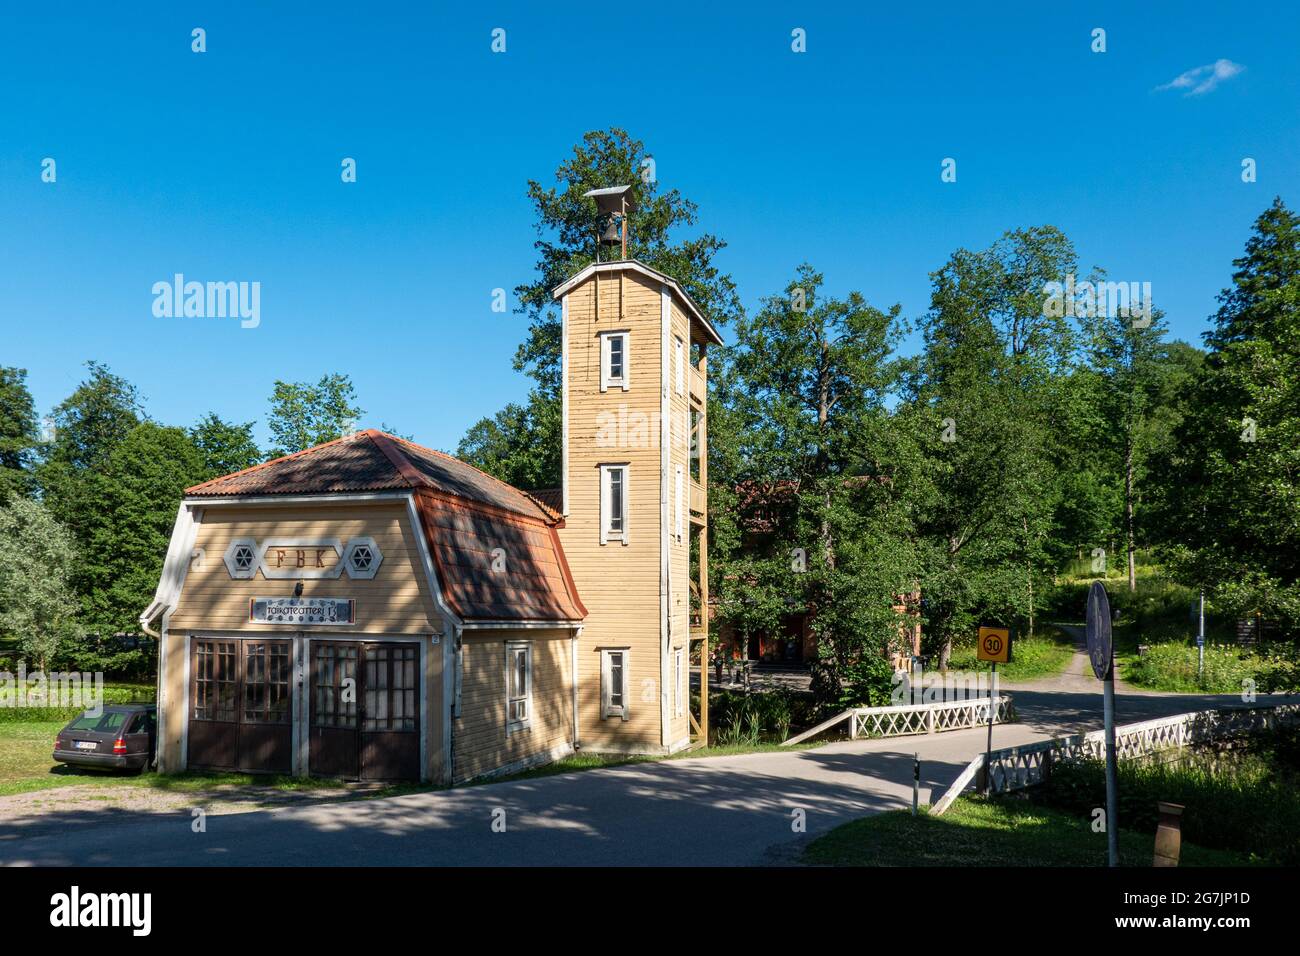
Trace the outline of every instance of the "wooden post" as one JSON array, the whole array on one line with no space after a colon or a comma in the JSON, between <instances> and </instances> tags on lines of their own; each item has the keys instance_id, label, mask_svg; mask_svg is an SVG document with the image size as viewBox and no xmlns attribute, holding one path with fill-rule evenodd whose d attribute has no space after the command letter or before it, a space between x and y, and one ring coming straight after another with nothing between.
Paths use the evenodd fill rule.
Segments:
<instances>
[{"instance_id":1,"label":"wooden post","mask_svg":"<svg viewBox=\"0 0 1300 956\"><path fill-rule=\"evenodd\" d=\"M700 722L701 746L707 747L709 742L709 721L708 670L710 622L708 569L708 475L707 432L707 344L701 342L699 368L705 380L705 392L698 422L696 450L699 460L700 485L704 492L705 506L702 525L699 531L698 558L701 634L700 650L701 668L700 696ZM690 387L688 382L688 403Z\"/></svg>"},{"instance_id":2,"label":"wooden post","mask_svg":"<svg viewBox=\"0 0 1300 956\"><path fill-rule=\"evenodd\" d=\"M1155 841L1153 867L1175 867L1179 865L1181 841L1181 816L1185 807L1171 802L1159 801L1158 806L1159 815Z\"/></svg>"}]
</instances>

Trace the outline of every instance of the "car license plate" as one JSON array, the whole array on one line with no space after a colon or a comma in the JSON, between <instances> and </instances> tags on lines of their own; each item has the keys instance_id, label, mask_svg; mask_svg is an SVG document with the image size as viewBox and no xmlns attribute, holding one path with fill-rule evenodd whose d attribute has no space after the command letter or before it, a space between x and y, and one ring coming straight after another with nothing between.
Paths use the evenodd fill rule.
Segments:
<instances>
[{"instance_id":1,"label":"car license plate","mask_svg":"<svg viewBox=\"0 0 1300 956\"><path fill-rule=\"evenodd\" d=\"M96 742L90 741L78 741L74 743L76 749L85 750L95 750L97 746Z\"/></svg>"}]
</instances>

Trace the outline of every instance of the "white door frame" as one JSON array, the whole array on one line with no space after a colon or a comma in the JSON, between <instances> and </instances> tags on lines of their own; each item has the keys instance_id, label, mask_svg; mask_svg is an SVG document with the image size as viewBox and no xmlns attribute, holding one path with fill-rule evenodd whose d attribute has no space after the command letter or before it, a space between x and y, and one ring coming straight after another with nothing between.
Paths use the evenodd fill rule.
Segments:
<instances>
[{"instance_id":1,"label":"white door frame","mask_svg":"<svg viewBox=\"0 0 1300 956\"><path fill-rule=\"evenodd\" d=\"M181 770L188 769L188 745L191 708L191 664L194 640L289 640L292 646L294 704L291 717L292 771L295 776L309 776L309 738L311 687L310 644L313 639L332 642L353 641L367 643L398 643L419 645L419 724L420 780L429 780L428 740L429 710L427 695L426 669L432 634L355 633L341 633L319 630L288 632L261 632L218 630L195 630L186 632L184 674Z\"/></svg>"}]
</instances>

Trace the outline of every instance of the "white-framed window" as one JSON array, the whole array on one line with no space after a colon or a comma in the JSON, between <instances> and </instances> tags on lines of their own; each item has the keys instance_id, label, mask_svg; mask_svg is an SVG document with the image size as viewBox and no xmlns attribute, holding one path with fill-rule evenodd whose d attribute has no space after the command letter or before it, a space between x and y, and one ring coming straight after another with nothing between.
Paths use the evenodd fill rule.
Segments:
<instances>
[{"instance_id":1,"label":"white-framed window","mask_svg":"<svg viewBox=\"0 0 1300 956\"><path fill-rule=\"evenodd\" d=\"M675 465L675 495L674 532L677 542L681 543L684 531L684 475L682 465Z\"/></svg>"},{"instance_id":2,"label":"white-framed window","mask_svg":"<svg viewBox=\"0 0 1300 956\"><path fill-rule=\"evenodd\" d=\"M626 391L630 385L630 333L626 331L600 332L601 354L601 392L606 391L611 388L621 388Z\"/></svg>"},{"instance_id":3,"label":"white-framed window","mask_svg":"<svg viewBox=\"0 0 1300 956\"><path fill-rule=\"evenodd\" d=\"M683 647L677 647L674 656L675 670L674 674L675 682L674 715L679 718L683 716L685 711L686 685L686 673Z\"/></svg>"},{"instance_id":4,"label":"white-framed window","mask_svg":"<svg viewBox=\"0 0 1300 956\"><path fill-rule=\"evenodd\" d=\"M630 653L627 649L601 649L601 719L616 717L627 721L630 716L630 702L629 687Z\"/></svg>"},{"instance_id":5,"label":"white-framed window","mask_svg":"<svg viewBox=\"0 0 1300 956\"><path fill-rule=\"evenodd\" d=\"M683 340L679 337L675 337L675 360L676 382L676 391L678 395L684 395L686 386L685 381L685 348Z\"/></svg>"},{"instance_id":6,"label":"white-framed window","mask_svg":"<svg viewBox=\"0 0 1300 956\"><path fill-rule=\"evenodd\" d=\"M506 665L507 734L527 728L530 724L532 710L531 689L531 644L527 642L507 642L506 647L505 667Z\"/></svg>"},{"instance_id":7,"label":"white-framed window","mask_svg":"<svg viewBox=\"0 0 1300 956\"><path fill-rule=\"evenodd\" d=\"M625 545L629 543L628 514L628 484L629 468L627 464L601 464L600 469L600 499L601 505L600 526L601 532L600 541L602 545L612 541L619 541Z\"/></svg>"}]
</instances>

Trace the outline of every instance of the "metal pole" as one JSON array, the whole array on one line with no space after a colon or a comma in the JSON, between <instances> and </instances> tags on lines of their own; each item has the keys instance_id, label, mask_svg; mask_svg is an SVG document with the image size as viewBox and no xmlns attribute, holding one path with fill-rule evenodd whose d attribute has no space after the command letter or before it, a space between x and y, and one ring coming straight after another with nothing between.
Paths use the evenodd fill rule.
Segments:
<instances>
[{"instance_id":1,"label":"metal pole","mask_svg":"<svg viewBox=\"0 0 1300 956\"><path fill-rule=\"evenodd\" d=\"M1112 652L1110 668L1104 681L1104 728L1106 752L1106 825L1108 852L1108 866L1119 867L1117 811L1117 766L1115 736L1114 665Z\"/></svg>"},{"instance_id":2,"label":"metal pole","mask_svg":"<svg viewBox=\"0 0 1300 956\"><path fill-rule=\"evenodd\" d=\"M985 766L985 797L990 796L992 791L991 762L991 749L993 730L995 703L993 695L996 687L996 662L991 662L992 679L989 691L989 710Z\"/></svg>"},{"instance_id":3,"label":"metal pole","mask_svg":"<svg viewBox=\"0 0 1300 956\"><path fill-rule=\"evenodd\" d=\"M1202 589L1200 593L1198 638L1197 642L1198 652L1198 682L1202 679L1203 675L1204 651L1204 593Z\"/></svg>"},{"instance_id":4,"label":"metal pole","mask_svg":"<svg viewBox=\"0 0 1300 956\"><path fill-rule=\"evenodd\" d=\"M914 752L913 787L912 816L917 816L919 807L919 787L920 769L919 752Z\"/></svg>"}]
</instances>

